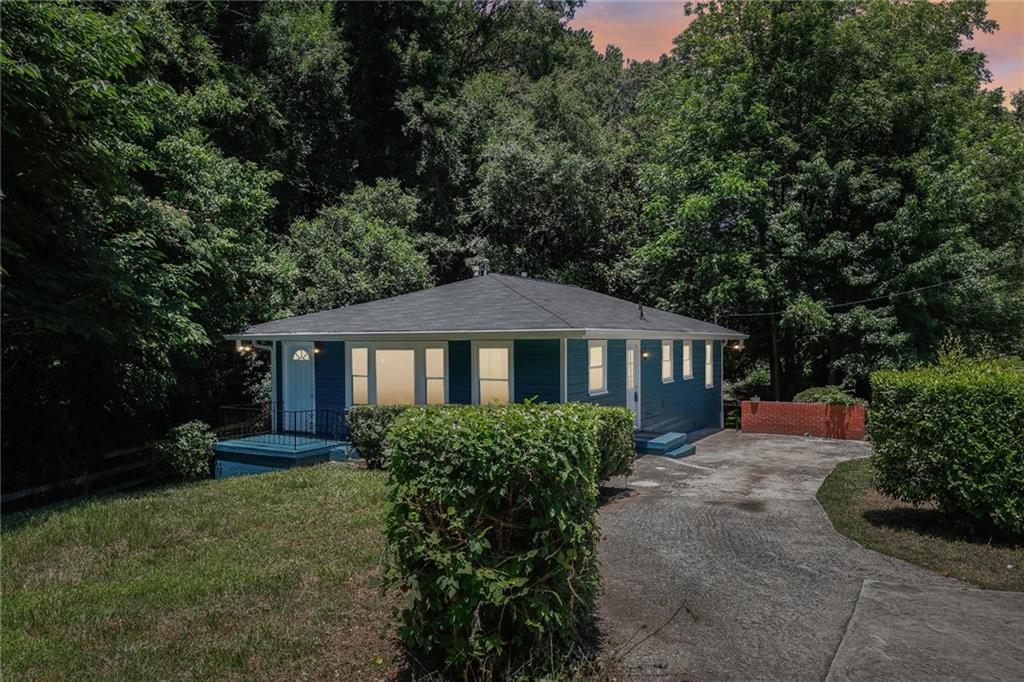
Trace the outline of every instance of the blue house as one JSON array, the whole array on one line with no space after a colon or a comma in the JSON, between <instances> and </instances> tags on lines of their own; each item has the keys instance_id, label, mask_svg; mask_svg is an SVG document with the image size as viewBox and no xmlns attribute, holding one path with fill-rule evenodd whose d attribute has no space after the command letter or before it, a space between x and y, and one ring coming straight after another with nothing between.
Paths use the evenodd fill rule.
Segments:
<instances>
[{"instance_id":1,"label":"blue house","mask_svg":"<svg viewBox=\"0 0 1024 682\"><path fill-rule=\"evenodd\" d=\"M272 405L253 408L224 408L228 437L217 444L219 476L320 461L343 451L346 439L345 410L354 404L480 404L534 401L553 403L573 401L628 407L634 414L639 449L685 455L686 433L722 427L722 356L727 341L739 342L744 335L726 328L576 287L484 271L470 279L386 299L259 324L229 336L242 351L268 351L272 370Z\"/></svg>"}]
</instances>

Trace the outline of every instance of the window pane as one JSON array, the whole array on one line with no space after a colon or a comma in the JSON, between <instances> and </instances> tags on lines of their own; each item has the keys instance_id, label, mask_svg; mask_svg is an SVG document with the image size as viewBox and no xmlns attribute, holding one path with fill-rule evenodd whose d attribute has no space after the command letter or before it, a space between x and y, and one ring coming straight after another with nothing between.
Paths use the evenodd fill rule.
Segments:
<instances>
[{"instance_id":1,"label":"window pane","mask_svg":"<svg viewBox=\"0 0 1024 682\"><path fill-rule=\"evenodd\" d=\"M591 392L605 389L604 388L604 383L603 368L599 367L593 367L589 369L589 389Z\"/></svg>"},{"instance_id":2,"label":"window pane","mask_svg":"<svg viewBox=\"0 0 1024 682\"><path fill-rule=\"evenodd\" d=\"M673 375L672 366L672 344L662 342L662 376L663 380L671 380Z\"/></svg>"},{"instance_id":3,"label":"window pane","mask_svg":"<svg viewBox=\"0 0 1024 682\"><path fill-rule=\"evenodd\" d=\"M683 371L685 377L692 377L692 342L688 341L683 344Z\"/></svg>"},{"instance_id":4,"label":"window pane","mask_svg":"<svg viewBox=\"0 0 1024 682\"><path fill-rule=\"evenodd\" d=\"M599 367L603 366L603 346L599 344L590 345L589 352L589 367Z\"/></svg>"},{"instance_id":5,"label":"window pane","mask_svg":"<svg viewBox=\"0 0 1024 682\"><path fill-rule=\"evenodd\" d=\"M368 349L364 347L354 347L352 350L352 375L367 376L368 374Z\"/></svg>"},{"instance_id":6,"label":"window pane","mask_svg":"<svg viewBox=\"0 0 1024 682\"><path fill-rule=\"evenodd\" d=\"M368 404L368 378L364 376L364 377L353 376L353 389L352 404Z\"/></svg>"},{"instance_id":7,"label":"window pane","mask_svg":"<svg viewBox=\"0 0 1024 682\"><path fill-rule=\"evenodd\" d=\"M479 376L481 380L487 379L504 380L508 379L508 348L480 348L478 357L479 363Z\"/></svg>"},{"instance_id":8,"label":"window pane","mask_svg":"<svg viewBox=\"0 0 1024 682\"><path fill-rule=\"evenodd\" d=\"M426 377L444 378L444 351L440 348L426 348L425 353Z\"/></svg>"},{"instance_id":9,"label":"window pane","mask_svg":"<svg viewBox=\"0 0 1024 682\"><path fill-rule=\"evenodd\" d=\"M444 404L444 379L427 379L426 384L426 404Z\"/></svg>"},{"instance_id":10,"label":"window pane","mask_svg":"<svg viewBox=\"0 0 1024 682\"><path fill-rule=\"evenodd\" d=\"M376 384L376 404L380 405L401 404L409 405L415 403L415 379L414 364L415 352L411 350L382 350L378 349L375 354Z\"/></svg>"},{"instance_id":11,"label":"window pane","mask_svg":"<svg viewBox=\"0 0 1024 682\"><path fill-rule=\"evenodd\" d=\"M712 342L705 342L705 386L710 387L714 386L713 363L713 346Z\"/></svg>"},{"instance_id":12,"label":"window pane","mask_svg":"<svg viewBox=\"0 0 1024 682\"><path fill-rule=\"evenodd\" d=\"M504 404L509 402L509 394L508 382L505 380L486 380L482 379L480 382L480 404Z\"/></svg>"}]
</instances>

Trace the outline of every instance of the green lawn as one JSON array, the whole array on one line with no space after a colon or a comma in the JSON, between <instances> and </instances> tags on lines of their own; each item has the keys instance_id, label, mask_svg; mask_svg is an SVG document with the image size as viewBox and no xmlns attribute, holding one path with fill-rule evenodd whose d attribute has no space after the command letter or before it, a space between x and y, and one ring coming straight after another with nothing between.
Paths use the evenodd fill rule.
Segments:
<instances>
[{"instance_id":1,"label":"green lawn","mask_svg":"<svg viewBox=\"0 0 1024 682\"><path fill-rule=\"evenodd\" d=\"M951 522L933 509L917 508L891 500L878 492L873 486L873 469L868 459L860 459L841 463L824 482L817 496L838 531L866 547L984 588L1024 591L1024 540L994 542L971 536L967 530Z\"/></svg>"},{"instance_id":2,"label":"green lawn","mask_svg":"<svg viewBox=\"0 0 1024 682\"><path fill-rule=\"evenodd\" d=\"M323 465L286 472L206 482L131 496L106 499L5 517L2 532L2 624L0 646L4 679L299 679L371 679L388 677L402 666L389 615L392 604L376 587L384 546L381 528L385 504L384 475L343 465Z\"/></svg>"}]
</instances>

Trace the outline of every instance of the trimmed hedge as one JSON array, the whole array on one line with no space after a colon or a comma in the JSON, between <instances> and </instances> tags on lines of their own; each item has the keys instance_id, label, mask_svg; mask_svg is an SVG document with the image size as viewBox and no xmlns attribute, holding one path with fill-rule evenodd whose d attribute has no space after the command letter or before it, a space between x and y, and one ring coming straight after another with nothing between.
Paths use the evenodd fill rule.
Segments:
<instances>
[{"instance_id":1,"label":"trimmed hedge","mask_svg":"<svg viewBox=\"0 0 1024 682\"><path fill-rule=\"evenodd\" d=\"M633 438L634 430L633 414L627 408L609 407L571 403L572 409L591 410L598 423L597 440L599 451L598 475L600 480L606 480L614 476L622 476L631 474L636 452ZM388 406L375 406L364 405L351 407L347 414L350 441L357 451L367 462L368 468L381 468L386 466L388 457L384 444L385 439L396 418L411 406L398 405ZM565 404L541 404L542 409L565 409ZM491 409L502 409L509 406L496 406Z\"/></svg>"},{"instance_id":2,"label":"trimmed hedge","mask_svg":"<svg viewBox=\"0 0 1024 682\"><path fill-rule=\"evenodd\" d=\"M596 505L598 493L595 411L570 404L554 409L529 404L499 407L410 407L394 425L388 437L391 506L385 523L390 557L389 582L406 594L400 636L415 658L429 670L440 670L443 676L462 679L501 679L513 676L537 677L557 669L580 653L598 589Z\"/></svg>"},{"instance_id":3,"label":"trimmed hedge","mask_svg":"<svg viewBox=\"0 0 1024 682\"><path fill-rule=\"evenodd\" d=\"M885 494L913 504L932 502L945 512L965 518L981 529L989 528L1017 534L1024 533L1024 373L996 361L964 360L956 364L902 371L882 371L872 374L872 411L868 434L876 447L873 462L878 473L877 488Z\"/></svg>"},{"instance_id":4,"label":"trimmed hedge","mask_svg":"<svg viewBox=\"0 0 1024 682\"><path fill-rule=\"evenodd\" d=\"M867 401L849 394L839 387L832 385L821 387L814 387L806 389L795 395L792 402L801 403L819 403L848 406L851 405L867 405Z\"/></svg>"},{"instance_id":5,"label":"trimmed hedge","mask_svg":"<svg viewBox=\"0 0 1024 682\"><path fill-rule=\"evenodd\" d=\"M351 407L346 414L349 441L356 449L359 455L365 459L368 468L374 469L386 467L387 455L384 445L386 437L394 421L409 406L397 405L361 405Z\"/></svg>"},{"instance_id":6,"label":"trimmed hedge","mask_svg":"<svg viewBox=\"0 0 1024 682\"><path fill-rule=\"evenodd\" d=\"M217 437L205 422L196 420L182 424L170 430L164 440L160 441L156 447L160 456L182 480L189 481L199 480L210 476L211 470L210 466L214 455L213 447Z\"/></svg>"}]
</instances>

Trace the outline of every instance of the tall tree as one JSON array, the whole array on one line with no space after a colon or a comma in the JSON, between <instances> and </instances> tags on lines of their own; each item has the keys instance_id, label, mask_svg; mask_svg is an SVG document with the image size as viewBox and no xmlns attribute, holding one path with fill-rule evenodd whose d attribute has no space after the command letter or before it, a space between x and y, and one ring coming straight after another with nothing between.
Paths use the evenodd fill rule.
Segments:
<instances>
[{"instance_id":1,"label":"tall tree","mask_svg":"<svg viewBox=\"0 0 1024 682\"><path fill-rule=\"evenodd\" d=\"M622 271L656 302L751 331L751 354L770 357L776 397L791 395L808 383L862 382L871 369L930 357L942 335L950 331L1019 348L1024 328L1024 301L1021 296L1024 195L1024 130L1001 105L1002 93L980 89L989 77L983 56L964 44L976 31L994 30L981 1L943 4L848 1L812 3L711 2L689 5L696 20L675 40L675 66L649 87L640 124L650 162L643 167L645 243L637 247Z\"/></svg>"}]
</instances>

